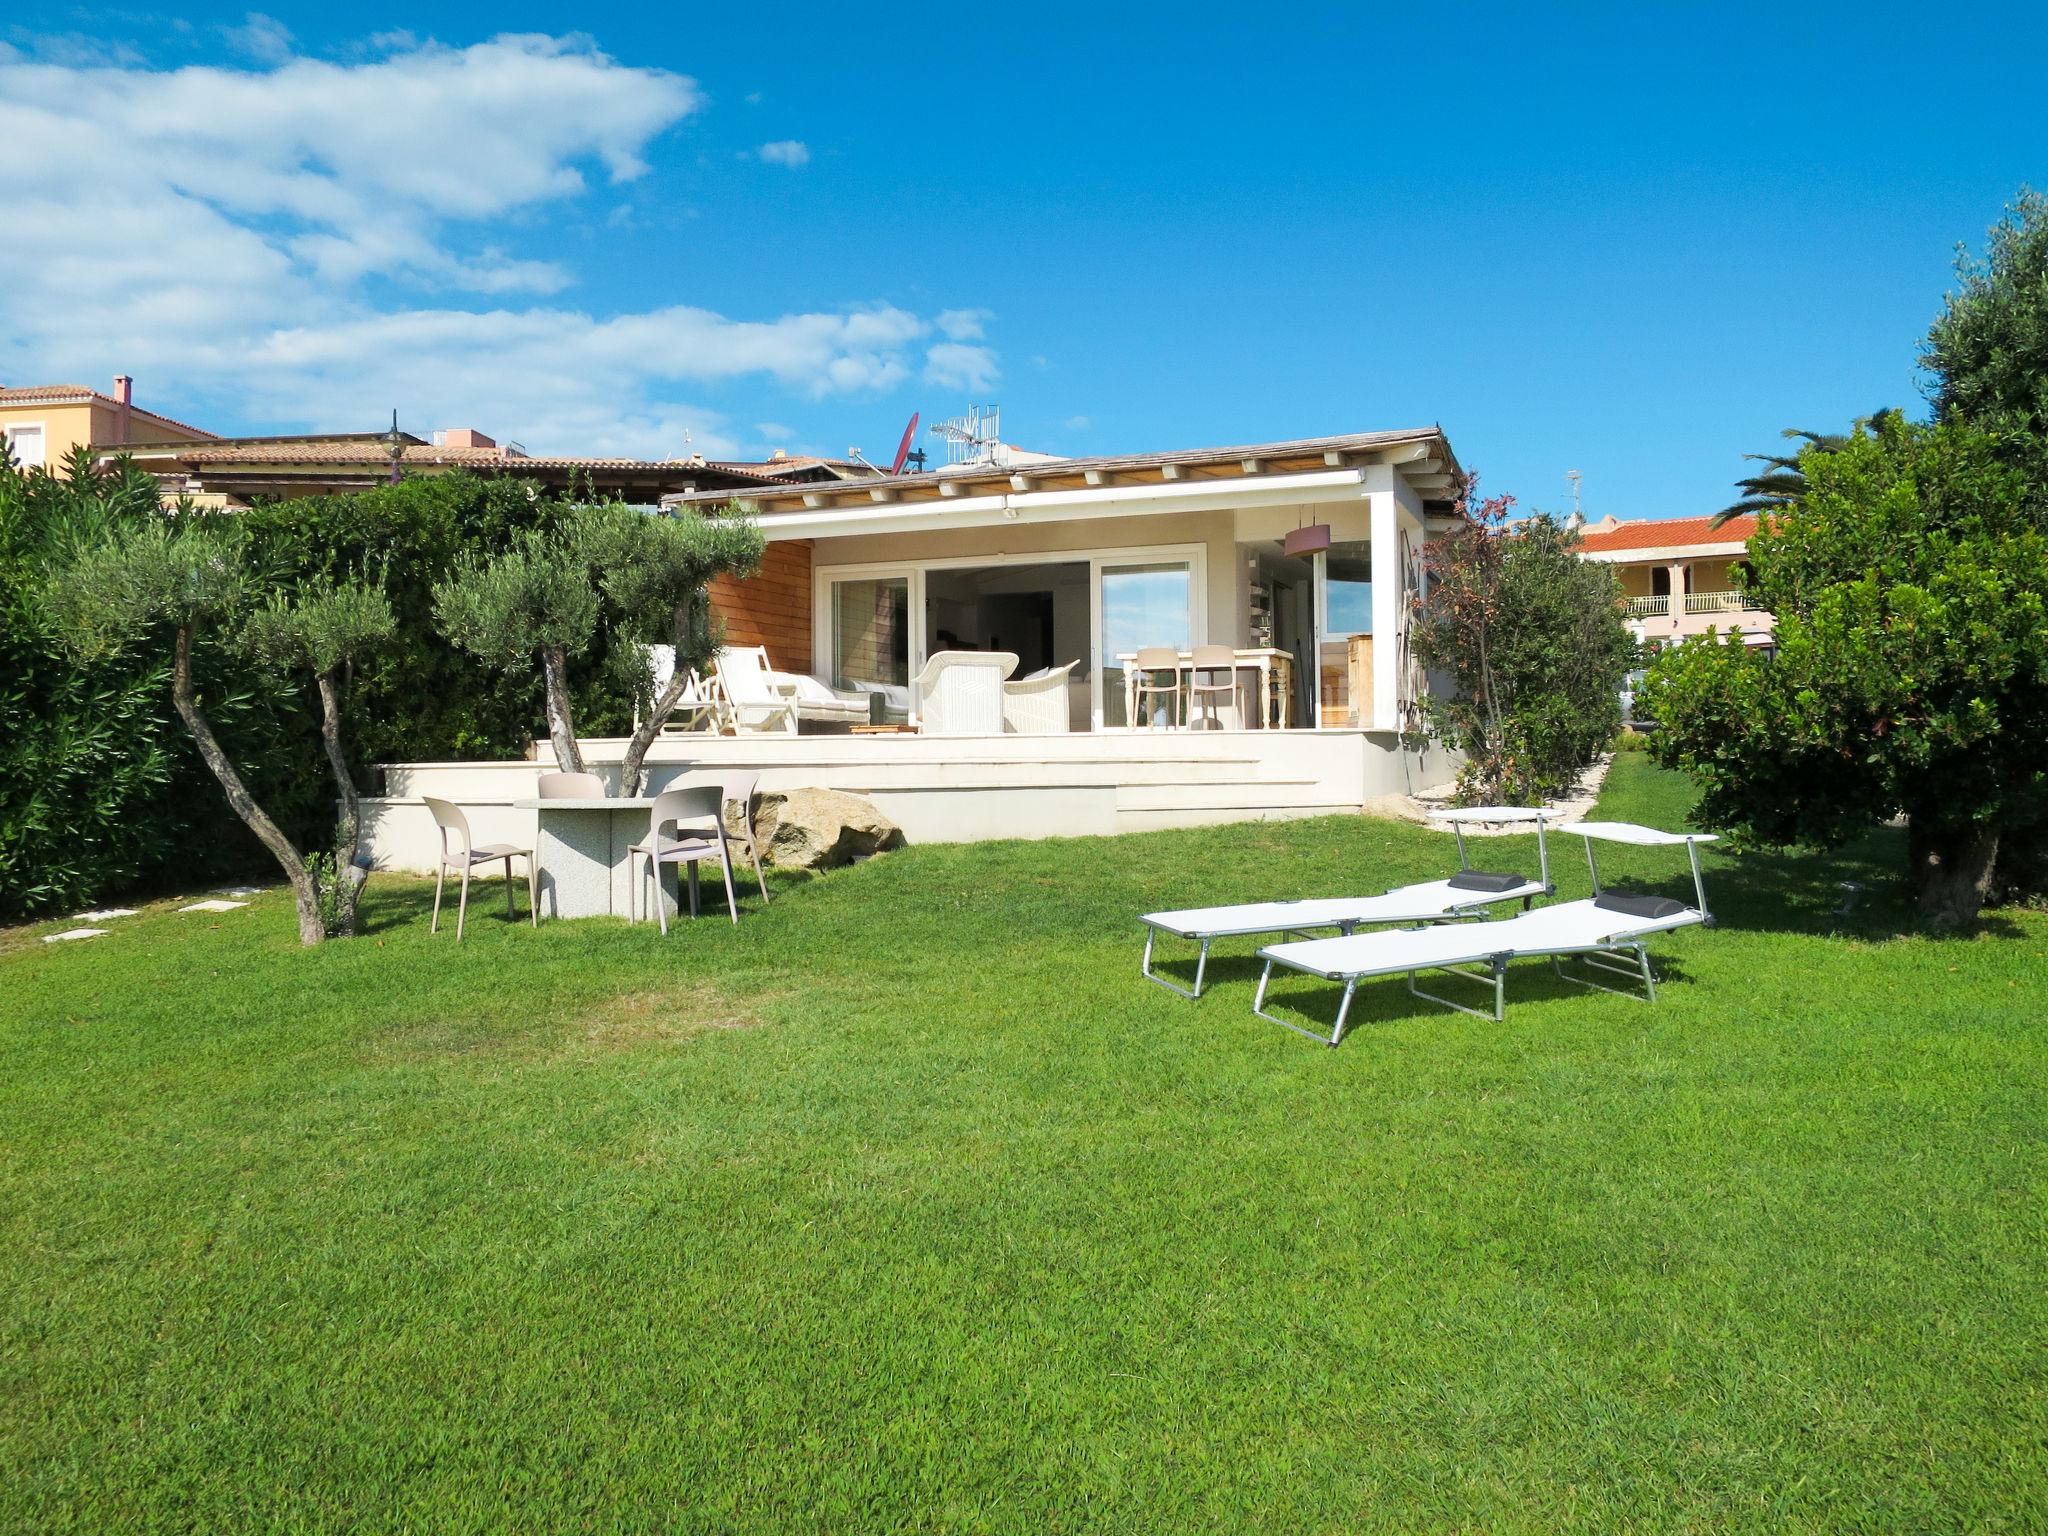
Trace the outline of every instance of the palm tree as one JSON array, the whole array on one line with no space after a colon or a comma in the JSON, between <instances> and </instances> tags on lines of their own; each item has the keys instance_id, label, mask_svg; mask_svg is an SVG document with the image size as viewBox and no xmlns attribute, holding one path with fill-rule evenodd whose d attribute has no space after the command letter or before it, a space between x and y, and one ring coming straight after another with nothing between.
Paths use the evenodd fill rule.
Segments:
<instances>
[{"instance_id":1,"label":"palm tree","mask_svg":"<svg viewBox=\"0 0 2048 1536\"><path fill-rule=\"evenodd\" d=\"M1787 440L1800 442L1803 446L1787 454L1744 454L1746 459L1764 464L1766 468L1735 483L1743 498L1711 516L1709 527L1718 528L1739 516L1783 510L1799 505L1806 491L1806 479L1800 460L1806 452L1834 453L1840 451L1852 438L1898 412L1886 407L1856 420L1848 433L1820 433L1804 429L1785 429L1781 435Z\"/></svg>"}]
</instances>

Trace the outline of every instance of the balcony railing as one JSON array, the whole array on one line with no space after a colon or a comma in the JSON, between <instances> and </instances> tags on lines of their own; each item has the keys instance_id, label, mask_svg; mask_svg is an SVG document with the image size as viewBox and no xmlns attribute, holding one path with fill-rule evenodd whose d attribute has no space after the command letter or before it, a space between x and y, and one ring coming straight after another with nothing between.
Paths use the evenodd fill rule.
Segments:
<instances>
[{"instance_id":1,"label":"balcony railing","mask_svg":"<svg viewBox=\"0 0 2048 1536\"><path fill-rule=\"evenodd\" d=\"M1737 612L1748 606L1745 594L1733 591L1687 593L1682 596L1682 612L1689 614L1711 614ZM1668 616L1672 611L1672 598L1666 595L1629 598L1627 611L1631 617Z\"/></svg>"},{"instance_id":2,"label":"balcony railing","mask_svg":"<svg viewBox=\"0 0 2048 1536\"><path fill-rule=\"evenodd\" d=\"M1740 611L1748 606L1744 593L1732 591L1689 593L1684 596L1684 611L1689 614L1702 613L1719 613Z\"/></svg>"}]
</instances>

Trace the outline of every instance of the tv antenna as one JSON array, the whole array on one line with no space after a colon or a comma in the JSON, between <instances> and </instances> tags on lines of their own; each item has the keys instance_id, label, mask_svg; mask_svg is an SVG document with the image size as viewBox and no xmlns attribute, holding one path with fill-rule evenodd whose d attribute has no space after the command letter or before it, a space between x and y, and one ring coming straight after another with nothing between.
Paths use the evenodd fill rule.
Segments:
<instances>
[{"instance_id":1,"label":"tv antenna","mask_svg":"<svg viewBox=\"0 0 2048 1536\"><path fill-rule=\"evenodd\" d=\"M965 415L936 423L929 429L930 435L946 441L948 464L959 465L997 462L1001 454L1000 405L980 406L970 405Z\"/></svg>"},{"instance_id":2,"label":"tv antenna","mask_svg":"<svg viewBox=\"0 0 2048 1536\"><path fill-rule=\"evenodd\" d=\"M1584 520L1581 503L1581 484L1583 477L1582 472L1576 468L1565 471L1564 476L1570 487L1573 505L1572 522L1582 524Z\"/></svg>"}]
</instances>

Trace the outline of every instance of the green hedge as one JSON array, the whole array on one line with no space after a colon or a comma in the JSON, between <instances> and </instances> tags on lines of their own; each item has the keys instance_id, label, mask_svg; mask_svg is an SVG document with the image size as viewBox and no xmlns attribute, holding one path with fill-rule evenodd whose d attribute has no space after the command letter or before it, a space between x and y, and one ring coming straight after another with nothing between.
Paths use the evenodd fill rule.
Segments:
<instances>
[{"instance_id":1,"label":"green hedge","mask_svg":"<svg viewBox=\"0 0 2048 1536\"><path fill-rule=\"evenodd\" d=\"M72 465L69 477L0 469L0 919L73 910L116 894L269 869L268 858L230 811L171 708L167 656L151 652L88 667L69 660L42 617L36 594L42 573L112 521L156 515L156 482L124 465L105 474ZM540 676L503 675L482 668L442 640L432 624L431 589L465 548L500 549L516 531L559 518L568 502L530 483L453 474L348 495L280 501L240 513L253 565L266 583L285 585L302 576L359 570L383 577L400 624L395 643L352 677L347 688L347 737L366 790L376 762L517 757L545 729ZM206 647L198 662L200 700L255 795L300 846L323 846L331 834L332 798L310 687L283 682L216 647ZM633 699L608 673L603 639L577 673L574 702L582 735L622 733L630 727Z\"/></svg>"}]
</instances>

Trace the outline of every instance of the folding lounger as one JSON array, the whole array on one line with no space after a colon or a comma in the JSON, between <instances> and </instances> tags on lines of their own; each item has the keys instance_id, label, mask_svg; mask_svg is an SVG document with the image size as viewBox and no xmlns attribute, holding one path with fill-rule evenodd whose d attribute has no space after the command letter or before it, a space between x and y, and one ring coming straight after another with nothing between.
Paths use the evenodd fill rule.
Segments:
<instances>
[{"instance_id":1,"label":"folding lounger","mask_svg":"<svg viewBox=\"0 0 2048 1536\"><path fill-rule=\"evenodd\" d=\"M1526 905L1536 896L1551 894L1542 809L1517 807L1476 807L1435 811L1432 818L1451 825L1458 842L1460 872L1445 879L1401 887L1376 896L1268 902L1153 913L1139 919L1148 928L1141 972L1147 978L1187 998L1201 997L1210 947L1217 939L1272 934L1309 934L1330 928L1347 935L1362 925L1421 924L1477 918L1489 904L1519 899ZM1539 878L1474 870L1469 866L1462 825L1488 823L1534 823L1538 837ZM1200 944L1193 989L1183 987L1152 970L1155 940L1162 934Z\"/></svg>"},{"instance_id":2,"label":"folding lounger","mask_svg":"<svg viewBox=\"0 0 2048 1536\"><path fill-rule=\"evenodd\" d=\"M1712 835L1667 833L1632 824L1592 822L1568 825L1562 829L1584 837L1595 896L1478 924L1346 936L1269 945L1258 952L1267 963L1252 1007L1255 1015L1333 1046L1340 1042L1356 986L1369 977L1405 974L1412 994L1481 1018L1485 1011L1417 987L1416 974L1437 969L1493 987L1492 1019L1504 1017L1504 975L1509 959L1548 957L1561 979L1630 997L1636 992L1567 973L1561 961L1576 956L1586 968L1641 981L1645 1001L1656 1001L1655 980L1644 941L1654 934L1696 924L1711 924L1699 863L1698 844L1715 841ZM1652 847L1685 844L1689 855L1698 904L1695 908L1669 898L1601 891L1592 845L1596 840ZM1265 1011L1265 995L1276 964L1345 985L1334 1025L1328 1037ZM1633 964L1617 964L1611 956L1632 952Z\"/></svg>"}]
</instances>

